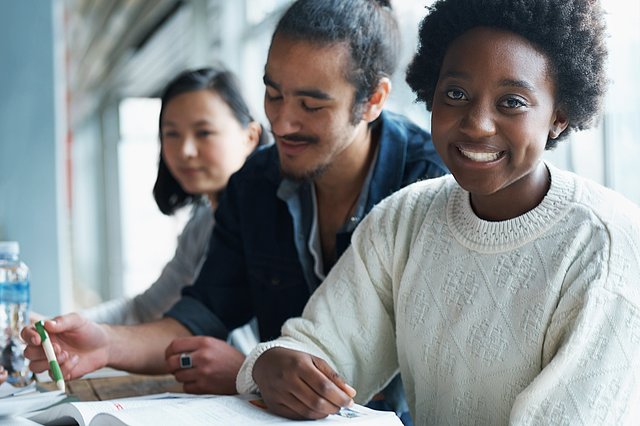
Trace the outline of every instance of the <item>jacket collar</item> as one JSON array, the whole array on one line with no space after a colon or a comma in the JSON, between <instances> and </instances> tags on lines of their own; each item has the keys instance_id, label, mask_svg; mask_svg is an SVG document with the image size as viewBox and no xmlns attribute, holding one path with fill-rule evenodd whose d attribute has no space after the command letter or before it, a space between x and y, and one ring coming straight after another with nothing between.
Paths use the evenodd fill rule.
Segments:
<instances>
[{"instance_id":1,"label":"jacket collar","mask_svg":"<svg viewBox=\"0 0 640 426\"><path fill-rule=\"evenodd\" d=\"M378 136L379 153L376 157L374 168L368 192L366 212L374 205L401 186L407 158L409 140L406 119L394 113L387 111L383 111L378 119L372 124ZM283 178L280 173L280 167L277 146L274 144L266 149L270 150L267 160L271 166L266 171L266 178L278 185L282 184ZM299 185L292 182L283 186L287 194L293 193Z\"/></svg>"},{"instance_id":2,"label":"jacket collar","mask_svg":"<svg viewBox=\"0 0 640 426\"><path fill-rule=\"evenodd\" d=\"M369 193L367 211L388 195L401 187L405 166L407 159L408 143L407 132L405 127L401 125L405 120L396 114L387 111L383 111L380 117L374 125L379 126L378 135L379 152L377 156L369 189Z\"/></svg>"}]
</instances>

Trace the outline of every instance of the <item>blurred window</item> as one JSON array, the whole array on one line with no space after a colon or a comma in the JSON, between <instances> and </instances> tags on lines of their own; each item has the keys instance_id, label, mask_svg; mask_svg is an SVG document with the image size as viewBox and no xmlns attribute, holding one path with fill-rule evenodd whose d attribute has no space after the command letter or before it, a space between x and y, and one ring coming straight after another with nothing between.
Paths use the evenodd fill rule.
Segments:
<instances>
[{"instance_id":1,"label":"blurred window","mask_svg":"<svg viewBox=\"0 0 640 426\"><path fill-rule=\"evenodd\" d=\"M249 25L253 25L261 23L267 16L282 6L290 3L290 0L246 0L246 23Z\"/></svg>"},{"instance_id":2,"label":"blurred window","mask_svg":"<svg viewBox=\"0 0 640 426\"><path fill-rule=\"evenodd\" d=\"M130 296L140 293L156 280L165 264L173 257L177 242L177 238L188 219L189 209L184 208L171 216L166 216L160 212L153 197L152 190L156 179L159 156L158 123L160 100L156 98L127 98L120 103L120 125L121 139L118 146L120 199L122 235L123 295Z\"/></svg>"},{"instance_id":3,"label":"blurred window","mask_svg":"<svg viewBox=\"0 0 640 426\"><path fill-rule=\"evenodd\" d=\"M640 132L640 91L640 30L638 26L640 19L640 2L620 2L616 0L603 0L603 5L607 13L608 46L609 50L608 73L610 84L606 98L603 115L595 128L576 133L565 143L561 143L558 149L547 154L550 159L559 166L573 171L618 191L637 204L640 204L640 170L636 163L640 155L640 143L638 139Z\"/></svg>"}]
</instances>

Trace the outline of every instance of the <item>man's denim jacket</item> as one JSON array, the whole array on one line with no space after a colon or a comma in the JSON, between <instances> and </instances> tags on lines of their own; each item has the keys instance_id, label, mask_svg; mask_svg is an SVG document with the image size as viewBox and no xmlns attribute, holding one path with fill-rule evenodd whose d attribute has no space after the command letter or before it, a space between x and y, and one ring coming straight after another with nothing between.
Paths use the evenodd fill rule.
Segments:
<instances>
[{"instance_id":1,"label":"man's denim jacket","mask_svg":"<svg viewBox=\"0 0 640 426\"><path fill-rule=\"evenodd\" d=\"M183 296L166 315L175 318L195 334L213 336L225 340L230 331L256 317L262 342L279 336L281 327L288 318L299 316L317 283L307 283L296 249L292 216L286 203L276 195L282 180L276 145L257 151L249 158L243 168L232 176L215 212L216 222L212 234L207 258L194 285L183 288ZM446 169L435 151L429 134L402 116L385 111L372 125L379 126L379 151L370 181L365 212L369 212L373 206L395 191L416 181L446 174ZM336 235L336 249L338 256L349 246L351 236L349 232Z\"/></svg>"}]
</instances>

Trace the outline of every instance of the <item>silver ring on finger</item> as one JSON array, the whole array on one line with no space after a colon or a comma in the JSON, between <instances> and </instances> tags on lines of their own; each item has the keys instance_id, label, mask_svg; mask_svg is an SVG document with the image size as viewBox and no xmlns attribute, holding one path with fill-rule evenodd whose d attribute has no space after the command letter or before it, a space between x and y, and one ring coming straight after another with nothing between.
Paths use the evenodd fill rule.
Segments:
<instances>
[{"instance_id":1,"label":"silver ring on finger","mask_svg":"<svg viewBox=\"0 0 640 426\"><path fill-rule=\"evenodd\" d=\"M190 353L181 353L179 358L180 360L179 362L180 368L185 369L194 367L193 366L192 359Z\"/></svg>"}]
</instances>

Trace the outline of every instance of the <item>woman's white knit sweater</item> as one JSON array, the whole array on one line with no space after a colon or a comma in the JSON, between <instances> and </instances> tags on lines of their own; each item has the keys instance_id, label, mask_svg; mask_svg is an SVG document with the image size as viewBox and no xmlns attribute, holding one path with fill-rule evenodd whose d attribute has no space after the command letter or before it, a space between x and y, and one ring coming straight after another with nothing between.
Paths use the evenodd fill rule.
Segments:
<instances>
[{"instance_id":1,"label":"woman's white knit sweater","mask_svg":"<svg viewBox=\"0 0 640 426\"><path fill-rule=\"evenodd\" d=\"M240 393L257 389L251 375L256 358L269 347L280 346L305 351L326 359L358 391L357 401L366 401L400 370L415 424L617 424L634 421L634 412L640 405L640 209L617 194L594 183L549 165L552 186L543 201L532 211L509 221L489 222L477 218L470 205L469 196L450 176L417 183L389 197L372 211L354 234L352 245L309 301L302 317L287 321L280 339L259 345L248 357L237 379Z\"/></svg>"}]
</instances>

